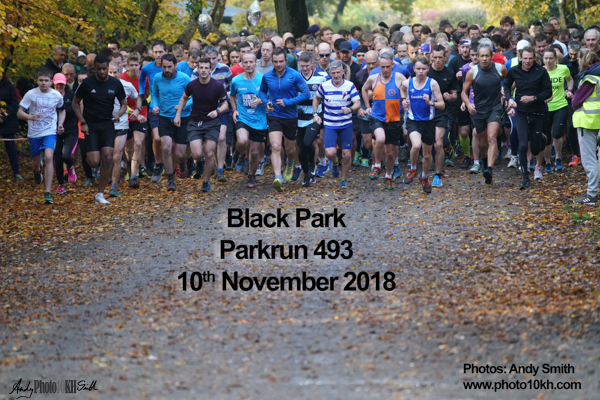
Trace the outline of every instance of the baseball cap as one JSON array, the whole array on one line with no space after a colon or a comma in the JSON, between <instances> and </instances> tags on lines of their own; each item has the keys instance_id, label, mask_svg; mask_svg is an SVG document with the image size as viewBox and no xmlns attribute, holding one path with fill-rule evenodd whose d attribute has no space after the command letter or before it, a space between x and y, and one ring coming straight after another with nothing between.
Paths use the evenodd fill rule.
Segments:
<instances>
[{"instance_id":1,"label":"baseball cap","mask_svg":"<svg viewBox=\"0 0 600 400\"><path fill-rule=\"evenodd\" d=\"M243 29L239 32L239 36L242 37L246 37L251 35L251 34L248 30L244 28L245 29Z\"/></svg>"},{"instance_id":2,"label":"baseball cap","mask_svg":"<svg viewBox=\"0 0 600 400\"><path fill-rule=\"evenodd\" d=\"M531 46L531 44L526 40L522 40L517 43L517 51L519 51L526 47Z\"/></svg>"},{"instance_id":3,"label":"baseball cap","mask_svg":"<svg viewBox=\"0 0 600 400\"><path fill-rule=\"evenodd\" d=\"M359 47L360 43L355 39L351 39L349 42L351 45L354 51L355 50Z\"/></svg>"},{"instance_id":4,"label":"baseball cap","mask_svg":"<svg viewBox=\"0 0 600 400\"><path fill-rule=\"evenodd\" d=\"M342 52L353 52L353 49L351 44L347 41L344 41L339 44L339 51Z\"/></svg>"},{"instance_id":5,"label":"baseball cap","mask_svg":"<svg viewBox=\"0 0 600 400\"><path fill-rule=\"evenodd\" d=\"M458 44L461 45L471 45L471 40L469 39L462 39L464 40L460 40Z\"/></svg>"},{"instance_id":6,"label":"baseball cap","mask_svg":"<svg viewBox=\"0 0 600 400\"><path fill-rule=\"evenodd\" d=\"M431 53L431 46L428 44L422 44L419 48L418 52L421 53Z\"/></svg>"},{"instance_id":7,"label":"baseball cap","mask_svg":"<svg viewBox=\"0 0 600 400\"><path fill-rule=\"evenodd\" d=\"M311 25L307 30L307 33L310 34L314 34L320 31L320 27L316 24L313 24L315 25Z\"/></svg>"},{"instance_id":8,"label":"baseball cap","mask_svg":"<svg viewBox=\"0 0 600 400\"><path fill-rule=\"evenodd\" d=\"M80 51L78 51L78 57L83 57L81 56L85 57L86 55L84 52Z\"/></svg>"},{"instance_id":9,"label":"baseball cap","mask_svg":"<svg viewBox=\"0 0 600 400\"><path fill-rule=\"evenodd\" d=\"M58 84L66 84L67 82L65 75L61 73L56 73L53 78L53 82L55 85Z\"/></svg>"}]
</instances>

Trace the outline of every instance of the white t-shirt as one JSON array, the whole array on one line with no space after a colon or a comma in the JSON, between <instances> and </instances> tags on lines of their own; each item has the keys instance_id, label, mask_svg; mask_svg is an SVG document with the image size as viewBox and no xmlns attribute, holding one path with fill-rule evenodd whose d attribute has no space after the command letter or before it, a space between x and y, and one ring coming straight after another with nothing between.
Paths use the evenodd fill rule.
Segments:
<instances>
[{"instance_id":1,"label":"white t-shirt","mask_svg":"<svg viewBox=\"0 0 600 400\"><path fill-rule=\"evenodd\" d=\"M131 83L121 79L120 80L123 85L125 92L126 96L134 100L138 98L138 93L135 88ZM129 128L128 114L133 111L128 108L127 112L121 116L119 121L115 123L115 130L124 130ZM120 109L120 103L115 96L115 103L113 111L113 115L116 115Z\"/></svg>"},{"instance_id":2,"label":"white t-shirt","mask_svg":"<svg viewBox=\"0 0 600 400\"><path fill-rule=\"evenodd\" d=\"M57 91L53 89L46 93L42 92L39 88L34 88L26 93L19 105L30 114L40 114L40 118L36 121L32 120L28 120L28 138L38 138L57 134L58 118L57 109L63 109L63 96Z\"/></svg>"}]
</instances>

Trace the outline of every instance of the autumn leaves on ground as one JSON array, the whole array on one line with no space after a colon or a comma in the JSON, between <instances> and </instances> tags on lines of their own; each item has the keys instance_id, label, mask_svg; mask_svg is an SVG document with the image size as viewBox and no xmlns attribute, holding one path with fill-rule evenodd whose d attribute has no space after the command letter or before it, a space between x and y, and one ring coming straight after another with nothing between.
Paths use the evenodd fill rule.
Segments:
<instances>
[{"instance_id":1,"label":"autumn leaves on ground","mask_svg":"<svg viewBox=\"0 0 600 400\"><path fill-rule=\"evenodd\" d=\"M80 180L68 187L67 195L55 195L54 206L42 205L42 187L34 185L30 166L20 159L26 181L19 184L5 182L11 172L3 155L0 188L3 211L0 223L0 341L0 370L22 376L37 362L59 363L65 358L109 372L118 368L110 361L113 354L126 354L139 365L154 354L140 343L150 343L152 331L168 333L169 338L183 328L179 322L201 320L200 327L210 330L222 323L259 325L277 315L290 324L310 320L304 309L313 297L324 301L322 319L356 324L358 330L367 329L374 337L370 350L381 349L377 356L360 349L349 365L359 364L367 387L393 358L391 349L412 355L412 366L396 377L407 378L430 369L461 368L462 362L500 360L553 354L560 342L577 340L569 357L582 357L574 363L598 365L599 356L600 246L597 221L570 207L571 201L585 191L585 175L580 167L548 175L526 192L518 191L519 172L496 167L494 186L485 186L482 179L458 168L448 168L443 187L426 196L419 186L396 182L394 191L386 191L383 182L368 181L365 167L351 172L350 189L339 191L337 181L329 177L307 190L299 182L286 185L286 193L276 194L270 186L267 172L256 189L246 189L243 175L229 172L227 184L213 184L212 194L200 193L201 180L178 180L176 193L166 192L164 179L158 186L145 179L138 191L121 185L123 196L106 208L93 204L94 188L82 188L83 171L77 170ZM280 242L315 244L329 232L310 229L248 232L225 229L222 221L227 207L248 207L257 212L273 211L277 207L307 207L330 212L335 207L349 215L350 228L330 232L332 237L352 240L357 252L351 264L303 262L278 267L268 263L217 262L214 243L229 234ZM315 275L342 275L339 270L394 271L398 286L393 294L370 290L363 293L276 293L278 311L261 308L262 300L247 293L220 293L220 284L191 295L182 293L175 276L183 270L208 269L220 274L220 270L237 270L247 275L300 274L298 267ZM97 342L89 355L56 350L58 359L40 357L59 340L41 336L50 332L81 329L75 321L69 320L70 329L61 325L67 316L93 306L92 315L103 317L85 329L115 329L122 350L102 348L104 358L98 356ZM399 391L403 383L393 382L386 393L403 399L419 393L436 399L434 392ZM256 385L284 382L275 372L257 377ZM465 353L487 345L487 356L466 359ZM219 339L219 345L246 352L236 340ZM102 385L128 398L127 392L118 381ZM403 346L407 332L424 346L417 351L414 343ZM204 352L213 348L217 339L206 333ZM262 342L280 347L278 336L265 338L263 333ZM350 357L357 344L350 343L339 352ZM206 248L194 247L193 237L207 242ZM133 378L125 372L115 373L123 382ZM317 324L310 335L322 336ZM573 399L587 397L580 392L567 398ZM593 369L588 378L597 377L599 372ZM123 308L114 306L123 297ZM197 308L198 316L186 313ZM148 267L161 262L162 268ZM103 338L101 330L93 334Z\"/></svg>"}]
</instances>

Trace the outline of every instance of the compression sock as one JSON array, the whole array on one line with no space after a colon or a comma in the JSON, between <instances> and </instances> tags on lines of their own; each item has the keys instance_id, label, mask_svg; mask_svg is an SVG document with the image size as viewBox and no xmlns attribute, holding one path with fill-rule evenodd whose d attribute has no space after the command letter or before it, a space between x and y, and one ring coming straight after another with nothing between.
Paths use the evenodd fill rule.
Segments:
<instances>
[{"instance_id":1,"label":"compression sock","mask_svg":"<svg viewBox=\"0 0 600 400\"><path fill-rule=\"evenodd\" d=\"M470 141L468 136L466 137L464 137L460 136L460 144L463 150L464 155L466 156L470 156Z\"/></svg>"}]
</instances>

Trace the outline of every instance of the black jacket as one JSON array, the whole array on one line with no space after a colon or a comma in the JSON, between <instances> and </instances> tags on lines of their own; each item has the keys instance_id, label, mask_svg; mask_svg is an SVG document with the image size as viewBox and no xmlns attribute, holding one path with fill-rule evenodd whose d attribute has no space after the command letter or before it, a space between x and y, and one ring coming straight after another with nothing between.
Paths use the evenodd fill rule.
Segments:
<instances>
[{"instance_id":1,"label":"black jacket","mask_svg":"<svg viewBox=\"0 0 600 400\"><path fill-rule=\"evenodd\" d=\"M519 62L517 66L511 67L504 81L505 94L512 93L512 84L516 83L516 93L514 97L517 104L516 112L531 112L542 113L547 111L547 104L544 102L552 96L552 84L548 73L546 69L540 65L534 62L532 68L528 71L522 70L522 62ZM528 103L522 103L520 100L522 96L536 96L538 100Z\"/></svg>"},{"instance_id":2,"label":"black jacket","mask_svg":"<svg viewBox=\"0 0 600 400\"><path fill-rule=\"evenodd\" d=\"M0 106L0 117L4 121L0 123L0 134L13 134L17 132L19 128L19 124L17 115L19 104L15 88L11 82L7 79L0 80L0 101L7 104Z\"/></svg>"},{"instance_id":3,"label":"black jacket","mask_svg":"<svg viewBox=\"0 0 600 400\"><path fill-rule=\"evenodd\" d=\"M56 64L52 58L48 58L45 63L44 66L53 72L53 74L61 73L62 72L62 68Z\"/></svg>"}]
</instances>

